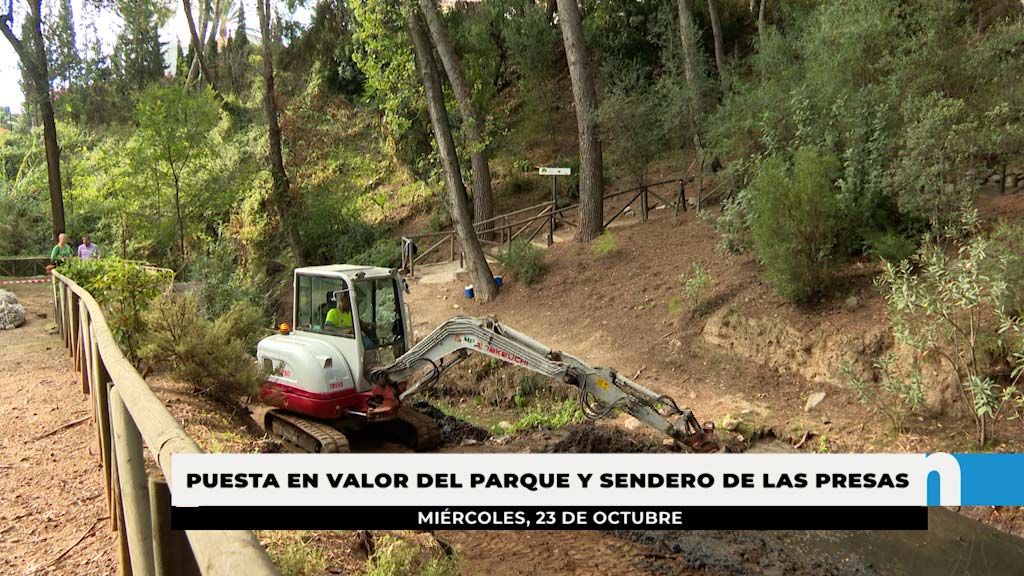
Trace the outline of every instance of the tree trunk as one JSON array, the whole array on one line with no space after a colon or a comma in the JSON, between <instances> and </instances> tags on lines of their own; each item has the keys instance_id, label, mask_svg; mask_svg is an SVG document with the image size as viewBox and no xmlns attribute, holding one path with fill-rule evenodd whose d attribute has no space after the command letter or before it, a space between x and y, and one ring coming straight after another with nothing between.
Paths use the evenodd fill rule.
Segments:
<instances>
[{"instance_id":1,"label":"tree trunk","mask_svg":"<svg viewBox=\"0 0 1024 576\"><path fill-rule=\"evenodd\" d=\"M700 67L698 56L698 47L697 38L693 21L691 0L678 0L677 2L681 41L684 57L684 73L690 93L690 100L688 108L693 145L702 167L704 163L704 154L700 134L700 128L705 106L703 94L704 86L703 71ZM698 203L701 195L702 180L698 188L696 196Z\"/></svg>"},{"instance_id":2,"label":"tree trunk","mask_svg":"<svg viewBox=\"0 0 1024 576\"><path fill-rule=\"evenodd\" d=\"M175 192L175 206L179 237L179 243L181 259L181 266L184 266L186 258L185 257L184 223L181 209L180 192L179 176L172 163L171 167Z\"/></svg>"},{"instance_id":3,"label":"tree trunk","mask_svg":"<svg viewBox=\"0 0 1024 576\"><path fill-rule=\"evenodd\" d=\"M453 89L460 111L466 121L467 133L467 144L470 148L473 182L474 221L479 222L493 218L493 197L486 145L483 135L483 119L475 103L459 57L455 50L451 40L442 23L433 0L419 0L419 5L428 26L432 39Z\"/></svg>"},{"instance_id":4,"label":"tree trunk","mask_svg":"<svg viewBox=\"0 0 1024 576\"><path fill-rule=\"evenodd\" d=\"M693 20L691 0L678 0L677 2L681 41L683 55L684 73L687 84L692 94L692 98L695 104L694 108L702 109L702 100L701 96L702 84L699 74L699 62L697 54L698 48L697 38Z\"/></svg>"},{"instance_id":5,"label":"tree trunk","mask_svg":"<svg viewBox=\"0 0 1024 576\"><path fill-rule=\"evenodd\" d=\"M55 241L59 234L66 231L64 207L60 169L60 148L58 142L53 108L50 94L49 75L44 41L41 29L41 19L40 0L31 0L30 5L32 22L33 46L35 66L33 65L35 94L42 118L44 145L47 167L47 172L52 218L52 229Z\"/></svg>"},{"instance_id":6,"label":"tree trunk","mask_svg":"<svg viewBox=\"0 0 1024 576\"><path fill-rule=\"evenodd\" d=\"M723 41L717 0L708 0L708 8L713 31L714 41L715 60L720 82L724 85L726 80Z\"/></svg>"},{"instance_id":7,"label":"tree trunk","mask_svg":"<svg viewBox=\"0 0 1024 576\"><path fill-rule=\"evenodd\" d=\"M0 30L15 51L30 81L29 93L35 102L26 102L26 111L34 104L38 106L43 122L45 155L47 163L47 172L52 218L52 230L55 242L60 233L65 232L65 219L60 166L60 153L50 92L49 74L44 42L41 30L41 0L29 0L29 21L32 38L31 46L26 46L19 40L10 27L14 20L13 5L9 3L9 13L0 15Z\"/></svg>"},{"instance_id":8,"label":"tree trunk","mask_svg":"<svg viewBox=\"0 0 1024 576\"><path fill-rule=\"evenodd\" d=\"M200 14L199 29L199 37L205 39L207 34L207 18L209 11L209 0L203 0L202 9L202 13ZM189 85L195 80L198 73L199 64L198 57L194 54L193 54L185 84Z\"/></svg>"},{"instance_id":9,"label":"tree trunk","mask_svg":"<svg viewBox=\"0 0 1024 576\"><path fill-rule=\"evenodd\" d=\"M759 38L763 40L764 35L766 30L766 8L767 0L760 0L759 8L758 13L758 30Z\"/></svg>"},{"instance_id":10,"label":"tree trunk","mask_svg":"<svg viewBox=\"0 0 1024 576\"><path fill-rule=\"evenodd\" d=\"M294 217L290 187L283 159L281 130L279 123L274 80L272 42L269 23L269 0L256 0L261 32L264 87L264 106L268 121L268 135L270 167L273 180L273 199L282 226L285 230L288 243L298 268L306 265L297 223Z\"/></svg>"},{"instance_id":11,"label":"tree trunk","mask_svg":"<svg viewBox=\"0 0 1024 576\"><path fill-rule=\"evenodd\" d=\"M196 58L198 59L200 68L202 75L214 90L216 93L216 88L205 58L203 50L204 46L196 28L192 13L190 0L182 0L185 14L188 25L192 43Z\"/></svg>"},{"instance_id":12,"label":"tree trunk","mask_svg":"<svg viewBox=\"0 0 1024 576\"><path fill-rule=\"evenodd\" d=\"M603 230L603 172L602 151L597 122L597 97L587 49L583 37L581 18L576 0L557 0L559 16L572 85L577 120L580 161L579 184L580 194L576 241L588 242L600 235Z\"/></svg>"},{"instance_id":13,"label":"tree trunk","mask_svg":"<svg viewBox=\"0 0 1024 576\"><path fill-rule=\"evenodd\" d=\"M416 64L424 89L427 105L443 168L447 193L455 230L466 258L476 295L481 302L491 301L497 294L497 289L493 276L471 224L469 205L461 174L458 158L445 106L443 93L430 41L416 10L410 9L407 17L409 30L413 41Z\"/></svg>"}]
</instances>

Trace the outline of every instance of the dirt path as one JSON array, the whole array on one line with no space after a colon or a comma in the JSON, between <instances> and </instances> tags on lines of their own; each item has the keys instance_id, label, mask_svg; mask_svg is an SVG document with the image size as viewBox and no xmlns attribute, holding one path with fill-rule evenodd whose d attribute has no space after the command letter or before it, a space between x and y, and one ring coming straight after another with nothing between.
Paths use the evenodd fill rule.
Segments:
<instances>
[{"instance_id":1,"label":"dirt path","mask_svg":"<svg viewBox=\"0 0 1024 576\"><path fill-rule=\"evenodd\" d=\"M89 414L89 406L71 362L58 336L46 334L45 326L52 321L49 285L6 287L16 294L27 309L29 317L25 325L13 331L0 331L0 573L13 575L58 574L94 575L116 573L117 567L114 539L107 516L101 470L97 455L95 430L88 421L37 440L35 438Z\"/></svg>"}]
</instances>

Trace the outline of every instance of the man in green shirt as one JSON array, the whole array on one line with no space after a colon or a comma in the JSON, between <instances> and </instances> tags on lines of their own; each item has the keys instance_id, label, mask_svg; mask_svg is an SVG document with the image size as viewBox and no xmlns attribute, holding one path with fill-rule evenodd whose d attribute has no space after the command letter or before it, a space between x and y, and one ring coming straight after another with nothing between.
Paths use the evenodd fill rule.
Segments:
<instances>
[{"instance_id":1,"label":"man in green shirt","mask_svg":"<svg viewBox=\"0 0 1024 576\"><path fill-rule=\"evenodd\" d=\"M67 242L67 238L66 234L62 233L58 235L58 241L51 251L50 259L52 264L56 266L70 259L73 253L72 248Z\"/></svg>"}]
</instances>

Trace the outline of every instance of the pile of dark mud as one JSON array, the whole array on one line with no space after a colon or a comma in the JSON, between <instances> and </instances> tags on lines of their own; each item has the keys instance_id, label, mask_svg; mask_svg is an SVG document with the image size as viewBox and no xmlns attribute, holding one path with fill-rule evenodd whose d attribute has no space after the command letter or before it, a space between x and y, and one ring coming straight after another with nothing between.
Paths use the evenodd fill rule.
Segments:
<instances>
[{"instance_id":1,"label":"pile of dark mud","mask_svg":"<svg viewBox=\"0 0 1024 576\"><path fill-rule=\"evenodd\" d=\"M638 434L632 434L616 427L596 425L592 422L583 422L571 425L562 429L565 435L546 451L553 453L639 453L670 452L675 451L671 447Z\"/></svg>"},{"instance_id":2,"label":"pile of dark mud","mask_svg":"<svg viewBox=\"0 0 1024 576\"><path fill-rule=\"evenodd\" d=\"M710 574L784 576L878 576L882 574L869 562L851 553L825 554L815 546L805 546L805 541L814 539L814 534L803 532L707 531L697 529L684 531L658 530L615 530L610 532L618 537L648 545L670 557L680 557L690 568L706 571ZM660 574L656 563L652 562L651 570ZM694 528L699 528L699 519L694 519Z\"/></svg>"},{"instance_id":3,"label":"pile of dark mud","mask_svg":"<svg viewBox=\"0 0 1024 576\"><path fill-rule=\"evenodd\" d=\"M420 401L413 406L419 412L431 418L437 423L441 436L443 445L458 445L467 440L484 441L490 438L491 434L486 430L462 420L446 414L428 402Z\"/></svg>"}]
</instances>

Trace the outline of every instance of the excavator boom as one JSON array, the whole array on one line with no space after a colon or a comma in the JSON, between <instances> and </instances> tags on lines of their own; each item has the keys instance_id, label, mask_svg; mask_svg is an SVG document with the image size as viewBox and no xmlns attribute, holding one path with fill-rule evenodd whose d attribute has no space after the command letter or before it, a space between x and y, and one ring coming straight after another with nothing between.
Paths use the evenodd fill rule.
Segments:
<instances>
[{"instance_id":1,"label":"excavator boom","mask_svg":"<svg viewBox=\"0 0 1024 576\"><path fill-rule=\"evenodd\" d=\"M426 366L428 372L402 393L399 399L424 391L437 382L443 372L472 353L479 353L577 387L582 411L589 418L609 417L617 410L623 411L697 452L717 452L719 447L714 437L714 423L701 424L690 410L680 408L672 398L658 394L607 368L593 367L573 355L553 350L522 333L500 323L495 318L452 317L389 365L371 370L370 380L377 386L397 388L397 383L407 381Z\"/></svg>"}]
</instances>

